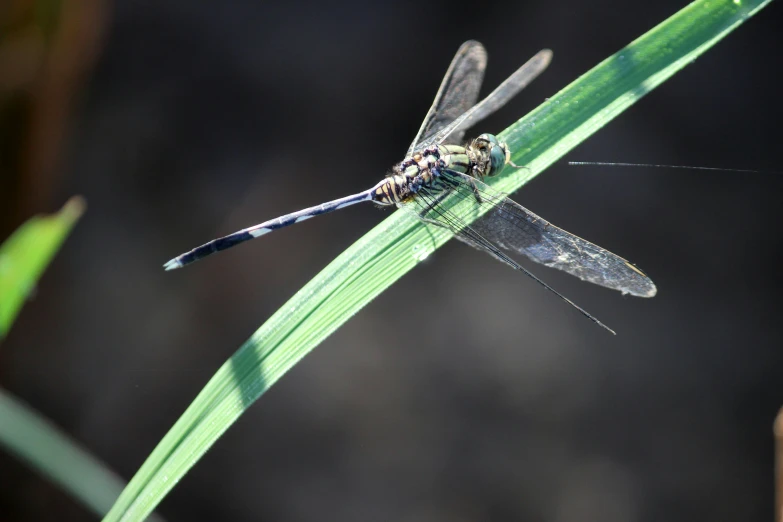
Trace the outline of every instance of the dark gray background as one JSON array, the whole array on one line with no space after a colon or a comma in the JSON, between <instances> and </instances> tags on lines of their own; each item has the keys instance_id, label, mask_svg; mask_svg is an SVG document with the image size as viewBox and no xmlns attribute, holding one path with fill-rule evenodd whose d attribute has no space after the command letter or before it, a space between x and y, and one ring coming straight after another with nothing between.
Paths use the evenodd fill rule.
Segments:
<instances>
[{"instance_id":1,"label":"dark gray background","mask_svg":"<svg viewBox=\"0 0 783 522\"><path fill-rule=\"evenodd\" d=\"M780 175L570 167L561 161L516 194L515 199L550 220L638 263L657 283L660 295L651 300L628 298L539 267L538 274L619 332L612 338L524 277L459 243L449 244L373 302L305 359L240 419L159 507L169 520L394 521L575 520L620 521L769 520L772 516L772 420L783 401L780 314ZM76 192L85 196L90 207L21 315L4 346L0 383L49 417L128 480L221 363L304 283L387 214L361 205L302 224L173 274L161 271L163 261L206 240L275 216L365 189L402 156L430 103L450 58L464 39L480 39L490 51L485 93L543 46L555 50L549 71L477 131L500 131L581 74L680 8L685 2L357 2L329 5L292 2L125 1L115 2L103 52L69 129L62 186L49 211ZM574 151L565 159L644 162L781 170L780 5L772 5ZM18 462L3 454L0 458L0 512L4 520L93 520L94 516ZM400 314L421 318L422 328L392 332L387 319Z\"/></svg>"}]
</instances>

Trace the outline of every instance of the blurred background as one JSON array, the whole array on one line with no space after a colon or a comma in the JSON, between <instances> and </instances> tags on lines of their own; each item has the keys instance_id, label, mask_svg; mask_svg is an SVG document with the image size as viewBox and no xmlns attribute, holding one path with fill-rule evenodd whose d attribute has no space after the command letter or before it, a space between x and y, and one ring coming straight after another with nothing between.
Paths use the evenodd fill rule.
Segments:
<instances>
[{"instance_id":1,"label":"blurred background","mask_svg":"<svg viewBox=\"0 0 783 522\"><path fill-rule=\"evenodd\" d=\"M685 5L683 1L633 2L351 2L332 5L304 2L89 0L71 2L4 0L0 5L0 230L2 239L34 213L55 211L72 194L84 195L89 207L0 348L0 382L129 479L218 367L279 307L339 253L389 214L359 205L269 236L181 271L165 273L161 263L218 235L369 187L404 155L455 51L465 39L480 39L490 52L485 94L542 47L555 50L549 71L476 131L499 132L581 74ZM563 160L523 188L513 198L556 224L638 263L659 286L657 298L632 299L541 267L534 272L619 332L613 338L523 276L456 242L450 243L374 301L308 356L240 419L158 508L168 520L393 521L584 520L616 521L771 520L773 513L772 421L783 402L781 332L780 207L781 175L567 166ZM781 171L780 31L783 5L775 2L564 159L659 163ZM22 463L0 455L0 518L4 521L95 520L93 515ZM429 318L431 327L380 337L376 332L399 310Z\"/></svg>"}]
</instances>

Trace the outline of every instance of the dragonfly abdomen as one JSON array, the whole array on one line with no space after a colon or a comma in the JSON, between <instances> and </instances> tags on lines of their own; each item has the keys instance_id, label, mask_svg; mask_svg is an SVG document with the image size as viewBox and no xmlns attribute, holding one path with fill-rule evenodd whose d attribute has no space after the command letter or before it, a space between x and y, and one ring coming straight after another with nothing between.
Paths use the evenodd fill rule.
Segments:
<instances>
[{"instance_id":1,"label":"dragonfly abdomen","mask_svg":"<svg viewBox=\"0 0 783 522\"><path fill-rule=\"evenodd\" d=\"M358 203L366 201L373 201L373 194L370 190L328 202L279 217L214 240L195 248L168 261L164 266L166 270L177 269L215 253L232 247L240 243L257 238L270 232L283 228L319 215L331 212Z\"/></svg>"}]
</instances>

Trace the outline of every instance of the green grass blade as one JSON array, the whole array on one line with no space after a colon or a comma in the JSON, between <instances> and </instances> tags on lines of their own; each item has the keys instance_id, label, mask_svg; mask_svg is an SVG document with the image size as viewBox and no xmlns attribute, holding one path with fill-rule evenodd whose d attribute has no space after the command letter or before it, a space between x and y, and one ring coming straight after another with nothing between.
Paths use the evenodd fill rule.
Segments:
<instances>
[{"instance_id":1,"label":"green grass blade","mask_svg":"<svg viewBox=\"0 0 783 522\"><path fill-rule=\"evenodd\" d=\"M0 247L0 339L4 338L24 303L34 289L43 272L84 210L84 201L78 198L72 198L58 213L47 216L37 216L30 219L15 231Z\"/></svg>"},{"instance_id":2,"label":"green grass blade","mask_svg":"<svg viewBox=\"0 0 783 522\"><path fill-rule=\"evenodd\" d=\"M103 516L110 509L125 485L123 480L42 416L6 392L0 389L0 442L10 453L27 462L99 516ZM163 520L156 517L153 520Z\"/></svg>"},{"instance_id":3,"label":"green grass blade","mask_svg":"<svg viewBox=\"0 0 783 522\"><path fill-rule=\"evenodd\" d=\"M105 520L141 520L153 509L231 424L293 365L370 301L451 237L447 231L426 227L405 213L395 212L331 263L266 322L218 371L148 458L129 484ZM507 193L517 189L678 70L689 63L770 1L711 0L694 2L588 72L500 135L514 151L513 162L530 167L517 170L509 169L491 185ZM511 45L502 52L518 52Z\"/></svg>"}]
</instances>

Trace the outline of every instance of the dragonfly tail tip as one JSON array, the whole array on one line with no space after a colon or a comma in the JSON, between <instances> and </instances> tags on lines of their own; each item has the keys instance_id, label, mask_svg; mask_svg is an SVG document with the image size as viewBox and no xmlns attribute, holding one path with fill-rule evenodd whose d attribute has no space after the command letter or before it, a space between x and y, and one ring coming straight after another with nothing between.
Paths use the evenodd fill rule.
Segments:
<instances>
[{"instance_id":1,"label":"dragonfly tail tip","mask_svg":"<svg viewBox=\"0 0 783 522\"><path fill-rule=\"evenodd\" d=\"M184 265L176 258L174 258L163 265L165 270L168 271L180 268Z\"/></svg>"}]
</instances>

